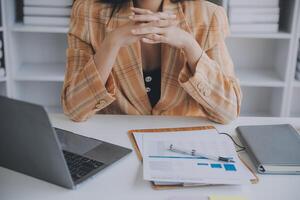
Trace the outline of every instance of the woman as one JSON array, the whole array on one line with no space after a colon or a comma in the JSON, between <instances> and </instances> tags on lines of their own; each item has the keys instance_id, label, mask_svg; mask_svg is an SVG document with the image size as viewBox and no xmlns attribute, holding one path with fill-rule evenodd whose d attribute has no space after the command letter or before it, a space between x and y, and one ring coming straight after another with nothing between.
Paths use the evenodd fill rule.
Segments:
<instances>
[{"instance_id":1,"label":"woman","mask_svg":"<svg viewBox=\"0 0 300 200\"><path fill-rule=\"evenodd\" d=\"M197 116L221 123L228 123L237 117L240 112L241 94L240 87L234 74L233 65L225 44L224 40L228 33L228 25L226 15L223 8L202 0L187 1L178 0L76 0L73 7L70 28L68 36L67 65L65 80L62 95L62 102L65 114L75 121L84 121L96 113L105 113L139 115L170 115Z\"/></svg>"}]
</instances>

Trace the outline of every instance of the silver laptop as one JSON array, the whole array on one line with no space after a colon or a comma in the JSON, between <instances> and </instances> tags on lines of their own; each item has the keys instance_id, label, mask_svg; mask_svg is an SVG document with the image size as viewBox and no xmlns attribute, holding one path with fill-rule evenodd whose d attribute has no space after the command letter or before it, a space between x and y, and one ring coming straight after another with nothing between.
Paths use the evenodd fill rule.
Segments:
<instances>
[{"instance_id":1,"label":"silver laptop","mask_svg":"<svg viewBox=\"0 0 300 200\"><path fill-rule=\"evenodd\" d=\"M72 189L77 185L131 152L131 150L117 145L75 134L71 132L52 127L47 114L44 108L38 105L28 103L0 96L0 166L40 179L44 180L57 185Z\"/></svg>"}]
</instances>

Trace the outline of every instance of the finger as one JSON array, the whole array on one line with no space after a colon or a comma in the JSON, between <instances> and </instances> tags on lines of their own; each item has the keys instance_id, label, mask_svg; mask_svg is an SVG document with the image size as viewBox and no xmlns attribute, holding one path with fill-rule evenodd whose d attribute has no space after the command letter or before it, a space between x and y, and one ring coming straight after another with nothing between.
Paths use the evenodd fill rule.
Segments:
<instances>
[{"instance_id":1,"label":"finger","mask_svg":"<svg viewBox=\"0 0 300 200\"><path fill-rule=\"evenodd\" d=\"M150 44L156 44L161 43L147 38L142 38L142 42Z\"/></svg>"},{"instance_id":2,"label":"finger","mask_svg":"<svg viewBox=\"0 0 300 200\"><path fill-rule=\"evenodd\" d=\"M178 25L178 21L176 20L156 20L158 21L153 21L147 24L150 26L160 27L163 28L172 26L176 26ZM143 25L146 26L148 25Z\"/></svg>"},{"instance_id":3,"label":"finger","mask_svg":"<svg viewBox=\"0 0 300 200\"><path fill-rule=\"evenodd\" d=\"M153 12L147 9L143 9L134 7L131 7L131 9L134 13L139 14L153 14Z\"/></svg>"},{"instance_id":4,"label":"finger","mask_svg":"<svg viewBox=\"0 0 300 200\"><path fill-rule=\"evenodd\" d=\"M176 19L176 15L170 12L159 12L154 14L159 17L161 19Z\"/></svg>"},{"instance_id":5,"label":"finger","mask_svg":"<svg viewBox=\"0 0 300 200\"><path fill-rule=\"evenodd\" d=\"M142 14L144 15L135 15L129 16L129 19L133 20L131 21L140 22L149 22L157 20L161 20L160 19L158 16L151 14L145 14L147 15Z\"/></svg>"},{"instance_id":6,"label":"finger","mask_svg":"<svg viewBox=\"0 0 300 200\"><path fill-rule=\"evenodd\" d=\"M163 33L163 29L156 27L143 27L139 28L131 30L132 34L137 35L153 34L161 34Z\"/></svg>"},{"instance_id":7,"label":"finger","mask_svg":"<svg viewBox=\"0 0 300 200\"><path fill-rule=\"evenodd\" d=\"M142 38L146 38L146 39L161 43L167 43L167 38L165 36L157 34L150 34L146 35Z\"/></svg>"}]
</instances>

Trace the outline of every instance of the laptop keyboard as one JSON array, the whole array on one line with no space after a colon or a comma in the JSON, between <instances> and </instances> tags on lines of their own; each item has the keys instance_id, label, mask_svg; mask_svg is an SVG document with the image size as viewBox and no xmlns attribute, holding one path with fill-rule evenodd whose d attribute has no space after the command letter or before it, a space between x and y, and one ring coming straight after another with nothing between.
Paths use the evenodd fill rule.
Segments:
<instances>
[{"instance_id":1,"label":"laptop keyboard","mask_svg":"<svg viewBox=\"0 0 300 200\"><path fill-rule=\"evenodd\" d=\"M65 158L70 172L73 180L74 182L78 180L91 172L96 169L104 165L104 163L87 158L80 155L76 154L63 150L63 153Z\"/></svg>"}]
</instances>

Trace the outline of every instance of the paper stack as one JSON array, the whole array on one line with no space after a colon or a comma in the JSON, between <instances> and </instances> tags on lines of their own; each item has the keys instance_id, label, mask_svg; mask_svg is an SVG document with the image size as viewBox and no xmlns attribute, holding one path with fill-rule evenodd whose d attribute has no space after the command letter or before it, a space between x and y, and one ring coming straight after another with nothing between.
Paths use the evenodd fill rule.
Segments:
<instances>
[{"instance_id":1,"label":"paper stack","mask_svg":"<svg viewBox=\"0 0 300 200\"><path fill-rule=\"evenodd\" d=\"M0 38L0 78L5 76L4 59L3 44L2 38Z\"/></svg>"},{"instance_id":2,"label":"paper stack","mask_svg":"<svg viewBox=\"0 0 300 200\"><path fill-rule=\"evenodd\" d=\"M73 0L24 0L23 9L24 18L23 19L24 24L31 25L57 26L68 26L69 24L70 19L71 7L73 3Z\"/></svg>"},{"instance_id":3,"label":"paper stack","mask_svg":"<svg viewBox=\"0 0 300 200\"><path fill-rule=\"evenodd\" d=\"M300 47L299 45L298 52L297 63L295 77L296 80L300 81Z\"/></svg>"},{"instance_id":4,"label":"paper stack","mask_svg":"<svg viewBox=\"0 0 300 200\"><path fill-rule=\"evenodd\" d=\"M143 157L143 171L144 179L152 182L156 185L173 185L190 186L213 185L227 184L231 185L251 183L249 181L256 178L240 160L235 150L234 143L226 136L218 134L216 130L212 129L213 130L183 132L157 133L153 134L143 133L134 134L137 145L140 150ZM230 157L236 162L232 163L223 162L214 160L210 160L204 157L199 157L186 154L186 155L168 150L170 144L188 150L194 149L195 151L217 156L223 156Z\"/></svg>"},{"instance_id":5,"label":"paper stack","mask_svg":"<svg viewBox=\"0 0 300 200\"><path fill-rule=\"evenodd\" d=\"M242 33L274 33L278 32L279 28L279 19L280 15L279 0L250 0L252 1L246 0L229 0L229 7L228 5L229 13L229 19L231 27L231 32Z\"/></svg>"}]
</instances>

